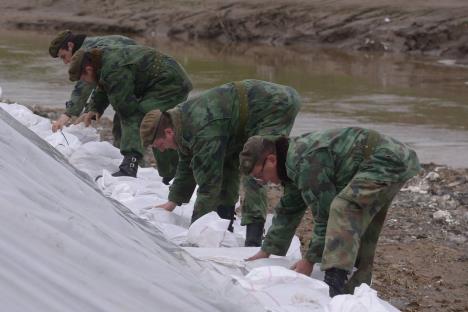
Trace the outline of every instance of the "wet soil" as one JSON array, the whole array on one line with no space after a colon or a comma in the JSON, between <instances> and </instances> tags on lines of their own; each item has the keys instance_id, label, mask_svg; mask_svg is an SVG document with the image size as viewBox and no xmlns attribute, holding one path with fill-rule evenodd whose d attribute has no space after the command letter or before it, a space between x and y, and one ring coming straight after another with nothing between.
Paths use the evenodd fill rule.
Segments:
<instances>
[{"instance_id":1,"label":"wet soil","mask_svg":"<svg viewBox=\"0 0 468 312\"><path fill-rule=\"evenodd\" d=\"M416 0L412 1L394 0L340 0L334 1L312 0L278 0L223 1L209 0L192 1L186 0L135 0L131 1L117 0L89 0L85 1L63 0L3 0L0 4L0 22L4 28L52 31L67 29L89 33L122 33L146 37L161 36L187 41L201 39L229 43L244 42L274 45L298 45L310 47L332 47L348 50L400 52L438 56L457 59L461 63L468 63L468 3L464 0Z\"/></svg>"}]
</instances>

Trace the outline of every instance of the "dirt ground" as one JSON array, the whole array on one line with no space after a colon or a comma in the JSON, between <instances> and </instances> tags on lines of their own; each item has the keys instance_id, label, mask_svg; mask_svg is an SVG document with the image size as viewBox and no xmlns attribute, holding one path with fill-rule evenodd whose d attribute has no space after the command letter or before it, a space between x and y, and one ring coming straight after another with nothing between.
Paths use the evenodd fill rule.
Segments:
<instances>
[{"instance_id":1,"label":"dirt ground","mask_svg":"<svg viewBox=\"0 0 468 312\"><path fill-rule=\"evenodd\" d=\"M408 312L433 311L468 312L468 169L453 169L433 164L425 164L421 173L409 181L395 199L388 213L383 231L380 238L374 265L373 287L377 290L380 296L402 311ZM312 235L313 225L312 215L308 210L296 234L300 237L303 253L306 249ZM111 120L103 117L98 126L102 139L112 141ZM276 186L269 189L269 208L271 212L282 194L282 187ZM35 113L54 119L58 116L57 110L36 108ZM154 165L154 158L148 153L146 157L148 165Z\"/></svg>"},{"instance_id":2,"label":"dirt ground","mask_svg":"<svg viewBox=\"0 0 468 312\"><path fill-rule=\"evenodd\" d=\"M70 0L1 0L0 5L0 25L5 28L55 31L67 28L88 33L121 33L144 37L165 36L175 40L193 41L199 39L229 43L241 42L260 43L271 45L292 45L312 47L332 47L347 50L398 52L439 56L456 59L460 63L468 63L468 2L464 0L414 0L410 1L396 0L275 0L224 1L214 0L91 0L82 1Z\"/></svg>"}]
</instances>

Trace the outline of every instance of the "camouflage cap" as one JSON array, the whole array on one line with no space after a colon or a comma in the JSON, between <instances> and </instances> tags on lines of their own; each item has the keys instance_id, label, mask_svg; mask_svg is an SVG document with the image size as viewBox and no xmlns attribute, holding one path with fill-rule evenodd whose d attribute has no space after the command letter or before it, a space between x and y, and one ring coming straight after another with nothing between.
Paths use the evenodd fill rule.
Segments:
<instances>
[{"instance_id":1,"label":"camouflage cap","mask_svg":"<svg viewBox=\"0 0 468 312\"><path fill-rule=\"evenodd\" d=\"M145 115L141 123L140 128L140 137L144 148L145 147L150 145L153 143L158 127L159 121L162 115L161 111L156 109L149 112Z\"/></svg>"},{"instance_id":2,"label":"camouflage cap","mask_svg":"<svg viewBox=\"0 0 468 312\"><path fill-rule=\"evenodd\" d=\"M261 159L264 146L265 137L257 135L250 137L244 145L243 149L239 155L240 165L240 170L242 174L249 175L252 171L255 166Z\"/></svg>"},{"instance_id":3,"label":"camouflage cap","mask_svg":"<svg viewBox=\"0 0 468 312\"><path fill-rule=\"evenodd\" d=\"M70 30L66 30L61 32L50 42L49 49L49 53L53 58L57 58L59 50L64 44L66 42L72 37L72 33Z\"/></svg>"},{"instance_id":4,"label":"camouflage cap","mask_svg":"<svg viewBox=\"0 0 468 312\"><path fill-rule=\"evenodd\" d=\"M70 63L68 72L70 81L76 81L80 80L81 75L82 71L82 64L84 57L86 53L84 50L80 49L81 50L76 51L72 57Z\"/></svg>"}]
</instances>

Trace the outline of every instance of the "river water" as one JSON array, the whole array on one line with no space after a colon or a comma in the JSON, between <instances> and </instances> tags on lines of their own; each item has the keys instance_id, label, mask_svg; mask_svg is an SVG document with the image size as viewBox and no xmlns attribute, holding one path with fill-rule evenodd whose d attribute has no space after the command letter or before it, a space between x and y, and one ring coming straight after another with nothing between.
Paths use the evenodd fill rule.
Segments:
<instances>
[{"instance_id":1,"label":"river water","mask_svg":"<svg viewBox=\"0 0 468 312\"><path fill-rule=\"evenodd\" d=\"M186 69L195 84L194 94L229 81L251 78L273 81L295 87L302 96L303 106L293 129L293 135L320 129L347 126L360 126L372 128L393 136L415 148L422 162L431 162L457 167L468 167L468 67L451 65L451 60L406 56L391 54L377 54L361 52L349 53L333 50L245 45L226 45L201 42L174 42L139 38L139 42L156 48L162 52L174 56ZM60 60L51 58L47 53L48 44L54 34L50 33L0 31L0 85L2 92L1 98L23 104L57 107L63 107L73 86L68 80L67 69Z\"/></svg>"}]
</instances>

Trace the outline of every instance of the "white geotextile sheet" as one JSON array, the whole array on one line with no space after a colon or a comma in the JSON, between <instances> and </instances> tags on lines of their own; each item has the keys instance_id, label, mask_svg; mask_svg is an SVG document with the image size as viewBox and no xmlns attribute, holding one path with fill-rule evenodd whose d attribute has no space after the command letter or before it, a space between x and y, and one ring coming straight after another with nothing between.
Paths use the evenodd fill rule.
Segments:
<instances>
[{"instance_id":1,"label":"white geotextile sheet","mask_svg":"<svg viewBox=\"0 0 468 312\"><path fill-rule=\"evenodd\" d=\"M118 170L122 157L117 149L107 142L99 142L95 128L85 128L82 124L69 126L61 132L52 133L50 121L45 118L35 115L21 105L0 103L1 107L27 127L32 130L64 155L73 166L88 174L106 196L118 201L127 207L136 215L152 224L162 232L167 239L183 247L194 257L204 263L208 269L231 277L262 303L264 307L272 311L319 311L336 312L359 311L398 311L389 304L379 299L374 291L364 284L356 290L356 295L338 296L330 300L327 287L322 281L323 275L316 266L311 278L286 269L301 257L299 239L295 236L286 257L280 257L259 260L249 263L242 260L256 253L257 248L242 247L245 236L245 227L241 226L238 219L234 224L234 233L227 231L228 221L220 219L215 212L206 215L190 226L190 220L193 209L195 194L189 203L178 207L171 213L153 206L167 202L168 187L163 184L155 169L151 168L139 168L137 179L128 177L112 177L110 173ZM272 223L266 222L266 228Z\"/></svg>"}]
</instances>

